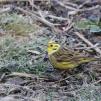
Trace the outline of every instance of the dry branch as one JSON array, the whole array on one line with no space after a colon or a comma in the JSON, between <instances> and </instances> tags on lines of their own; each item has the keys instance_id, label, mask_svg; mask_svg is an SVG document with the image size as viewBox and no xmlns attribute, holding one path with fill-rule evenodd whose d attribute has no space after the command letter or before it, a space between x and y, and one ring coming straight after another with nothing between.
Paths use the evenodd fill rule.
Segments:
<instances>
[{"instance_id":1,"label":"dry branch","mask_svg":"<svg viewBox=\"0 0 101 101\"><path fill-rule=\"evenodd\" d=\"M0 9L0 14L5 13L11 11L11 7L6 8Z\"/></svg>"},{"instance_id":2,"label":"dry branch","mask_svg":"<svg viewBox=\"0 0 101 101\"><path fill-rule=\"evenodd\" d=\"M87 44L91 47L95 49L94 50L100 54L101 56L101 51L98 47L94 47L94 45L87 39L80 33L79 32L75 32L75 34Z\"/></svg>"},{"instance_id":3,"label":"dry branch","mask_svg":"<svg viewBox=\"0 0 101 101\"><path fill-rule=\"evenodd\" d=\"M19 1L29 1L27 0L0 0L0 3L10 2Z\"/></svg>"},{"instance_id":4,"label":"dry branch","mask_svg":"<svg viewBox=\"0 0 101 101\"><path fill-rule=\"evenodd\" d=\"M19 7L13 7L16 9L22 12L23 13L24 13L31 16L35 18L41 22L45 24L50 27L52 27L60 25L61 24L54 24L45 19L42 15L40 11L39 16L37 15L38 13L37 12L33 12L33 13L23 9Z\"/></svg>"}]
</instances>

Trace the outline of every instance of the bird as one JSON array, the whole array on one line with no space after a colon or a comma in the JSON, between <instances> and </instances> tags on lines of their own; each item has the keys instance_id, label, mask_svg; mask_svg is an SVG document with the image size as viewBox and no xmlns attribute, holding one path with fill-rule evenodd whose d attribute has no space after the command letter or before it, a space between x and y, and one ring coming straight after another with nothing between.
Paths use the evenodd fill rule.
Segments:
<instances>
[{"instance_id":1,"label":"bird","mask_svg":"<svg viewBox=\"0 0 101 101\"><path fill-rule=\"evenodd\" d=\"M93 57L84 56L86 55L81 55L81 53L76 51L75 51L69 47L68 48L66 47L62 47L61 45L54 41L49 41L47 47L48 57L50 62L55 69L66 70L75 68L84 63L88 63L89 62L94 61L97 59Z\"/></svg>"}]
</instances>

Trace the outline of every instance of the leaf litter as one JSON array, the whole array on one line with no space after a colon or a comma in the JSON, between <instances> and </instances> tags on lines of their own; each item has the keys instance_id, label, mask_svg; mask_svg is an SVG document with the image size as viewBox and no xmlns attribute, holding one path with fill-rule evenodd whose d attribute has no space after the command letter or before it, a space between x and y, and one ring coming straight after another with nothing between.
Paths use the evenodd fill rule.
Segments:
<instances>
[{"instance_id":1,"label":"leaf litter","mask_svg":"<svg viewBox=\"0 0 101 101\"><path fill-rule=\"evenodd\" d=\"M98 12L98 16L96 16L89 10L97 9L97 6L95 7L93 3L97 3L94 1L91 5L91 2L77 1L72 1L66 2L65 0L61 1L54 0L52 1L35 1L34 5L33 13L29 6L33 6L33 4L28 2L28 9L24 10L17 7L15 7L14 11L4 13L0 15L0 29L4 29L0 32L1 35L0 40L0 97L0 101L100 101L101 99L100 94L101 96L101 61L94 62L86 64L83 64L77 68L76 68L70 72L65 72L57 70L53 69L46 56L47 44L48 41L53 38L58 41L65 46L68 46L86 55L99 56L100 52L97 50L101 49L101 40L98 40L99 37L101 37L99 33L100 31L100 21L95 23L100 16ZM19 4L19 7L26 8L26 1L19 1L24 3L23 5ZM90 16L93 15L95 20L92 23ZM79 21L79 17L81 20L85 18L86 20L85 22ZM98 46L94 47L95 43L99 43L99 48ZM82 33L83 37L82 39L79 33ZM75 31L78 32L78 34L75 34ZM89 45L89 42L94 43ZM5 7L9 7L9 4ZM29 8L29 14L27 11ZM5 3L2 5L5 6ZM94 48L98 47L98 49ZM46 57L46 61L44 61L45 59ZM35 11L40 10L37 12ZM76 36L79 35L80 37ZM17 11L17 13L14 12ZM70 13L64 13L69 12Z\"/></svg>"}]
</instances>

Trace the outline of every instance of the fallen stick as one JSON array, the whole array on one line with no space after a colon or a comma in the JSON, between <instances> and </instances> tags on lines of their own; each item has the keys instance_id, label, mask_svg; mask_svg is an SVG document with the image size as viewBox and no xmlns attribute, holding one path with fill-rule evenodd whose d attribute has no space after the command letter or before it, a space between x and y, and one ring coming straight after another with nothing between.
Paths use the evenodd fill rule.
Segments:
<instances>
[{"instance_id":1,"label":"fallen stick","mask_svg":"<svg viewBox=\"0 0 101 101\"><path fill-rule=\"evenodd\" d=\"M87 39L80 33L78 32L74 32L77 36L90 46L94 48L94 50L100 54L101 56L101 52L100 48L96 47L94 47L94 45Z\"/></svg>"},{"instance_id":2,"label":"fallen stick","mask_svg":"<svg viewBox=\"0 0 101 101\"><path fill-rule=\"evenodd\" d=\"M11 7L6 8L0 9L0 14L5 13L11 11Z\"/></svg>"}]
</instances>

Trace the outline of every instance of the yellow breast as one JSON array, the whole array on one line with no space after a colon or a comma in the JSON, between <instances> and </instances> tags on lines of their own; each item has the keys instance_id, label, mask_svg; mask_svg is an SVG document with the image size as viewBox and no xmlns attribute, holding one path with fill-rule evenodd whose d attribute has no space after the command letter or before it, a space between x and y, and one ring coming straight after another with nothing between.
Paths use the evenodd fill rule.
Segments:
<instances>
[{"instance_id":1,"label":"yellow breast","mask_svg":"<svg viewBox=\"0 0 101 101\"><path fill-rule=\"evenodd\" d=\"M62 70L67 69L71 69L77 67L78 65L80 65L75 62L70 61L66 62L60 62L56 61L56 58L52 55L50 55L49 58L50 62L54 68L59 69L64 69Z\"/></svg>"}]
</instances>

